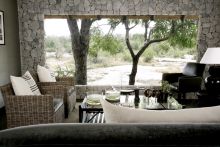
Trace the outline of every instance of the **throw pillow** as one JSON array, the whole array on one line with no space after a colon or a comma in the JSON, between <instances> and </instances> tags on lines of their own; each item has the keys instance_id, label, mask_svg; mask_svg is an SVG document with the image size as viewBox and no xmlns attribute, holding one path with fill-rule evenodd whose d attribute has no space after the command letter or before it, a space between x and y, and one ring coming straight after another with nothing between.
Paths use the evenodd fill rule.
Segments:
<instances>
[{"instance_id":1,"label":"throw pillow","mask_svg":"<svg viewBox=\"0 0 220 147\"><path fill-rule=\"evenodd\" d=\"M32 92L30 87L26 81L21 77L10 76L10 78L14 92L15 92L15 95L34 95L34 93Z\"/></svg>"},{"instance_id":2,"label":"throw pillow","mask_svg":"<svg viewBox=\"0 0 220 147\"><path fill-rule=\"evenodd\" d=\"M99 99L102 105L105 117L106 123L220 123L220 116L219 114L220 110L220 106L205 107L199 108L182 109L176 110L149 110L130 108L114 105L110 103L103 99Z\"/></svg>"},{"instance_id":3,"label":"throw pillow","mask_svg":"<svg viewBox=\"0 0 220 147\"><path fill-rule=\"evenodd\" d=\"M40 82L56 82L55 76L53 75L55 75L51 70L39 65L37 67L37 72L39 79Z\"/></svg>"},{"instance_id":4,"label":"throw pillow","mask_svg":"<svg viewBox=\"0 0 220 147\"><path fill-rule=\"evenodd\" d=\"M29 85L32 92L36 95L41 95L40 91L35 81L31 75L29 71L25 71L27 72L22 76L23 79L24 77L24 79Z\"/></svg>"}]
</instances>

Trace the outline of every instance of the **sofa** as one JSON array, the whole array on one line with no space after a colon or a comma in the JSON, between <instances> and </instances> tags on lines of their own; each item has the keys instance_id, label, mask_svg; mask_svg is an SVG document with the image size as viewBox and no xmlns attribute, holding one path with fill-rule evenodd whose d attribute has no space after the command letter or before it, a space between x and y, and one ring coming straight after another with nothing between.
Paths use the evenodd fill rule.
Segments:
<instances>
[{"instance_id":1,"label":"sofa","mask_svg":"<svg viewBox=\"0 0 220 147\"><path fill-rule=\"evenodd\" d=\"M205 147L210 146L220 146L219 138L220 128L220 123L208 123L186 124L158 124L154 123L144 124L139 124L135 123L129 124L82 124L77 123L73 124L67 124L61 123L59 124L44 124L38 125L26 126L4 130L0 132L0 146L10 147L13 146L23 146L27 147L32 146L69 146L122 146L126 147L131 146L182 146L197 146L195 147L201 146Z\"/></svg>"}]
</instances>

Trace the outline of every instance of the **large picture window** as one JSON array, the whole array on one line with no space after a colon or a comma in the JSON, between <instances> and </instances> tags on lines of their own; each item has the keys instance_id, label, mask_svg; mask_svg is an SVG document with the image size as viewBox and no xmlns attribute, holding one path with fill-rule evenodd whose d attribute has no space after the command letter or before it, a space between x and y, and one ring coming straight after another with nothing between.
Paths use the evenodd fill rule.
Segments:
<instances>
[{"instance_id":1,"label":"large picture window","mask_svg":"<svg viewBox=\"0 0 220 147\"><path fill-rule=\"evenodd\" d=\"M5 39L4 26L4 16L3 11L0 10L0 45L4 45L5 43Z\"/></svg>"}]
</instances>

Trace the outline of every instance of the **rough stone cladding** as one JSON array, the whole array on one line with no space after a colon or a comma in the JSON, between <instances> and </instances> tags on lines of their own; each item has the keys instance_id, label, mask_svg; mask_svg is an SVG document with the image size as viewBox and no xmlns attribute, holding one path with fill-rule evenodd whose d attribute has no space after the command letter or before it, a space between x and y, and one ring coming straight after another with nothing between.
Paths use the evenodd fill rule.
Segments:
<instances>
[{"instance_id":1,"label":"rough stone cladding","mask_svg":"<svg viewBox=\"0 0 220 147\"><path fill-rule=\"evenodd\" d=\"M47 15L138 15L195 15L199 16L199 20L198 43L197 47L199 60L204 53L208 47L213 47L220 46L220 0L17 0L18 6L19 27L20 43L21 56L22 70L23 74L26 70L36 71L37 64L44 65L45 61L44 42L44 16Z\"/></svg>"}]
</instances>

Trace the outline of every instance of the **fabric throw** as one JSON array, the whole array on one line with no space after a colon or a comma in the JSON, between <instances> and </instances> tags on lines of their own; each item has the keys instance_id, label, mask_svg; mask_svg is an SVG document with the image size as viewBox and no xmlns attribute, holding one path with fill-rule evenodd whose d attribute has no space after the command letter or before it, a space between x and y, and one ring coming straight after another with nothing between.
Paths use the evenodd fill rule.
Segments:
<instances>
[{"instance_id":1,"label":"fabric throw","mask_svg":"<svg viewBox=\"0 0 220 147\"><path fill-rule=\"evenodd\" d=\"M26 71L26 72L22 77L28 84L29 85L32 92L36 95L41 95L41 93L35 81L31 75L29 71Z\"/></svg>"},{"instance_id":2,"label":"fabric throw","mask_svg":"<svg viewBox=\"0 0 220 147\"><path fill-rule=\"evenodd\" d=\"M48 69L45 67L38 65L37 68L37 72L39 79L40 82L56 82L55 76L54 72L49 69Z\"/></svg>"}]
</instances>

